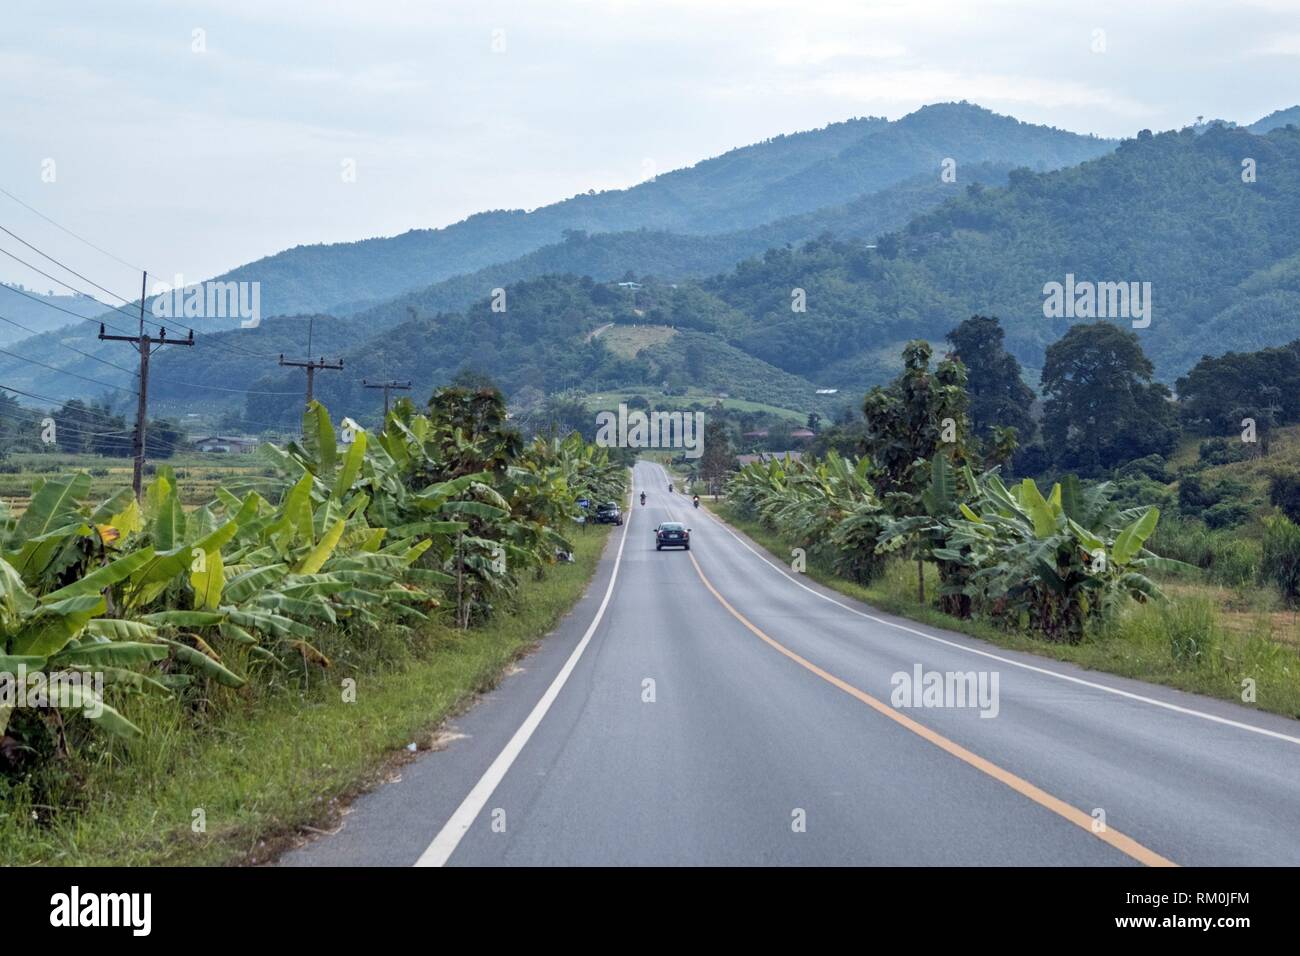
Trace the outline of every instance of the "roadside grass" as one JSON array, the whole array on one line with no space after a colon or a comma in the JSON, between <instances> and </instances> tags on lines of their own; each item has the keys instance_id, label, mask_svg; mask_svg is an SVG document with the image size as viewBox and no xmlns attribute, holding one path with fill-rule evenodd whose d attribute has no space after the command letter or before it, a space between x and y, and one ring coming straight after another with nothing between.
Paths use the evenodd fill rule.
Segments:
<instances>
[{"instance_id":1,"label":"roadside grass","mask_svg":"<svg viewBox=\"0 0 1300 956\"><path fill-rule=\"evenodd\" d=\"M1254 680L1255 701L1248 706L1300 719L1300 656L1286 626L1295 619L1266 602L1253 606L1247 599L1241 611L1225 615L1214 595L1202 586L1186 584L1169 589L1168 602L1130 603L1109 620L1096 626L1076 645L1053 643L979 619L960 619L944 613L929 604L938 590L937 568L925 564L927 603L918 602L915 562L903 559L891 560L880 578L866 586L841 578L826 563L809 554L805 573L816 581L885 612L985 640L998 646L1074 663L1087 668L1243 703L1243 681ZM779 563L789 564L792 544L759 522L740 515L731 505L702 498L701 503L761 546Z\"/></svg>"},{"instance_id":2,"label":"roadside grass","mask_svg":"<svg viewBox=\"0 0 1300 956\"><path fill-rule=\"evenodd\" d=\"M558 624L582 595L594 573L611 528L598 526L570 533L575 563L551 566L543 578L522 581L515 601L484 627L463 632L439 623L410 638L387 633L361 647L341 633L321 633L319 645L334 666L290 673L264 684L253 680L236 692L219 688L197 715L164 700L133 697L127 710L146 735L127 752L94 736L56 770L62 780L41 782L58 796L35 798L33 785L0 786L0 865L239 865L269 861L310 833L331 829L349 800L387 778L412 756L405 748L413 742L421 752L439 746L439 725L497 682L510 664ZM343 679L355 679L355 703L343 702ZM207 830L194 832L200 810Z\"/></svg>"}]
</instances>

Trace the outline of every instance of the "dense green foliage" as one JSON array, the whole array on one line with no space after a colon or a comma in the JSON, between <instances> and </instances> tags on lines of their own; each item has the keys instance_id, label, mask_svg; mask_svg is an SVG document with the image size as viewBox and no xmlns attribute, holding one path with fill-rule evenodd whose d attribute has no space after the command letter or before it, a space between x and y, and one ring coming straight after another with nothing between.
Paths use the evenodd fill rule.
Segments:
<instances>
[{"instance_id":1,"label":"dense green foliage","mask_svg":"<svg viewBox=\"0 0 1300 956\"><path fill-rule=\"evenodd\" d=\"M172 696L192 707L215 687L330 665L313 643L320 628L338 629L359 643L379 632L406 634L446 606L461 627L488 616L513 590L519 574L553 563L580 497L621 498L626 470L576 436L524 445L506 423L500 395L454 388L435 395L427 416L403 401L374 434L345 419L337 431L323 406L314 402L303 417L303 438L284 449L263 446L270 473L218 491L214 500L192 512L182 508L174 473L161 468L139 503L127 491L95 506L87 502L91 479L84 473L42 481L23 515L0 514L0 672L73 672L103 676L104 691L75 685L54 709L0 708L5 754L42 755L63 744L63 713L80 713L116 735L135 737L139 732L119 708L135 692Z\"/></svg>"},{"instance_id":2,"label":"dense green foliage","mask_svg":"<svg viewBox=\"0 0 1300 956\"><path fill-rule=\"evenodd\" d=\"M1048 348L1042 375L1042 389L1047 398L1044 408L1043 431L1045 443L1056 465L1090 474L1151 454L1168 454L1178 441L1176 414L1168 387L1152 381L1153 367L1144 354L1137 335L1106 322L1073 325L1062 339Z\"/></svg>"},{"instance_id":3,"label":"dense green foliage","mask_svg":"<svg viewBox=\"0 0 1300 956\"><path fill-rule=\"evenodd\" d=\"M1027 440L1032 437L1035 424L1030 412L1035 399L1034 391L1024 382L1020 363L1004 349L1004 332L997 318L977 315L964 321L946 335L955 355L967 369L968 417L973 434L983 440L993 439L998 429L1015 428L1016 437Z\"/></svg>"}]
</instances>

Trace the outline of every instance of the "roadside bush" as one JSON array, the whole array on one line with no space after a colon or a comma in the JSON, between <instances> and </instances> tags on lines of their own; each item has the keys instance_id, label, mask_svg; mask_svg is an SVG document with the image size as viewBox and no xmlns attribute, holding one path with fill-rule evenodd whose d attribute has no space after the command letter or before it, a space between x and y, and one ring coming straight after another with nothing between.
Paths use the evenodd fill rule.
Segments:
<instances>
[{"instance_id":1,"label":"roadside bush","mask_svg":"<svg viewBox=\"0 0 1300 956\"><path fill-rule=\"evenodd\" d=\"M1281 472L1271 476L1269 486L1269 499L1271 504L1278 508L1290 519L1294 522L1300 522L1300 474L1293 472Z\"/></svg>"},{"instance_id":2,"label":"roadside bush","mask_svg":"<svg viewBox=\"0 0 1300 956\"><path fill-rule=\"evenodd\" d=\"M1114 475L1118 479L1143 477L1162 484L1168 484L1173 480L1168 469L1168 464L1163 455L1153 454L1129 462L1119 467Z\"/></svg>"},{"instance_id":3,"label":"roadside bush","mask_svg":"<svg viewBox=\"0 0 1300 956\"><path fill-rule=\"evenodd\" d=\"M1214 483L1206 482L1198 475L1186 475L1179 483L1178 498L1180 511L1186 515L1195 517L1221 503L1236 504L1248 508L1252 502L1251 490L1248 485L1233 479L1224 479Z\"/></svg>"},{"instance_id":4,"label":"roadside bush","mask_svg":"<svg viewBox=\"0 0 1300 956\"><path fill-rule=\"evenodd\" d=\"M1205 597L1189 596L1176 601L1152 602L1131 607L1123 616L1108 623L1097 631L1097 637L1121 642L1151 657L1168 657L1169 661L1180 669L1211 669L1219 667L1222 661L1223 634L1213 603Z\"/></svg>"},{"instance_id":5,"label":"roadside bush","mask_svg":"<svg viewBox=\"0 0 1300 956\"><path fill-rule=\"evenodd\" d=\"M1245 503L1221 501L1208 509L1203 513L1203 520L1209 529L1221 529L1235 527L1245 522L1251 514L1251 510Z\"/></svg>"},{"instance_id":6,"label":"roadside bush","mask_svg":"<svg viewBox=\"0 0 1300 956\"><path fill-rule=\"evenodd\" d=\"M1293 605L1300 594L1300 527L1286 517L1280 515L1264 519L1265 531L1263 541L1261 568L1261 579L1276 585L1286 600Z\"/></svg>"},{"instance_id":7,"label":"roadside bush","mask_svg":"<svg viewBox=\"0 0 1300 956\"><path fill-rule=\"evenodd\" d=\"M1198 451L1198 458L1201 463L1212 466L1223 465L1246 460L1250 455L1248 446L1239 440L1230 440L1222 438L1213 438L1200 443Z\"/></svg>"},{"instance_id":8,"label":"roadside bush","mask_svg":"<svg viewBox=\"0 0 1300 956\"><path fill-rule=\"evenodd\" d=\"M1183 513L1189 515L1195 515L1217 503L1217 501L1198 475L1185 475L1179 483L1178 494L1179 509Z\"/></svg>"},{"instance_id":9,"label":"roadside bush","mask_svg":"<svg viewBox=\"0 0 1300 956\"><path fill-rule=\"evenodd\" d=\"M1140 507L1154 505L1165 511L1171 511L1175 502L1175 495L1171 487L1141 475L1119 478L1113 484L1114 488L1113 503L1120 508Z\"/></svg>"},{"instance_id":10,"label":"roadside bush","mask_svg":"<svg viewBox=\"0 0 1300 956\"><path fill-rule=\"evenodd\" d=\"M1254 583L1259 577L1261 565L1261 548L1258 539L1226 534L1211 536L1212 552L1208 574L1212 581L1232 588L1241 589Z\"/></svg>"},{"instance_id":11,"label":"roadside bush","mask_svg":"<svg viewBox=\"0 0 1300 956\"><path fill-rule=\"evenodd\" d=\"M1161 523L1152 539L1152 548L1162 555L1205 570L1208 578L1217 583L1236 588L1244 587L1255 582L1260 575L1260 543L1252 527L1250 534L1244 534L1239 530L1210 530L1203 522L1185 518L1172 518Z\"/></svg>"}]
</instances>

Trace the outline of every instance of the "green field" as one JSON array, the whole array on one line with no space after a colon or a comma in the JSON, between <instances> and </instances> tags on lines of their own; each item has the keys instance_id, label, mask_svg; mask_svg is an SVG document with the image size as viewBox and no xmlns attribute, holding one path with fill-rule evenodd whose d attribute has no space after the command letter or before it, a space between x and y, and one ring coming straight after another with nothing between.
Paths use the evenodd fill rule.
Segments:
<instances>
[{"instance_id":1,"label":"green field","mask_svg":"<svg viewBox=\"0 0 1300 956\"><path fill-rule=\"evenodd\" d=\"M640 387L604 391L584 397L587 406L593 410L613 410L633 396L640 396L656 407L684 407L694 403L711 406L720 402L724 408L737 411L768 413L801 425L806 421L806 414L773 405L741 399L728 398L720 399L718 394L690 387L685 395L665 396L660 388Z\"/></svg>"},{"instance_id":2,"label":"green field","mask_svg":"<svg viewBox=\"0 0 1300 956\"><path fill-rule=\"evenodd\" d=\"M92 476L91 498L102 501L132 484L133 462L128 458L109 458L93 455L21 453L9 456L0 466L0 498L18 514L25 510L34 482L52 476L84 471ZM167 465L175 470L183 493L182 503L188 507L198 507L212 500L217 486L236 477L264 474L267 468L256 454L244 455L185 453L152 465Z\"/></svg>"}]
</instances>

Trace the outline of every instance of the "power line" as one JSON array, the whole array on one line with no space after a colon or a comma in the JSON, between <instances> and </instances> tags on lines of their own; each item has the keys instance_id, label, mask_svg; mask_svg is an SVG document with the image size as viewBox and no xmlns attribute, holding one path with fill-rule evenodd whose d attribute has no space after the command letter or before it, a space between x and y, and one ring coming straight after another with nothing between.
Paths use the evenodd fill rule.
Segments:
<instances>
[{"instance_id":1,"label":"power line","mask_svg":"<svg viewBox=\"0 0 1300 956\"><path fill-rule=\"evenodd\" d=\"M30 364L36 365L57 373L77 378L112 390L125 392L137 396L138 392L118 386L96 379L63 369L0 348L0 353Z\"/></svg>"},{"instance_id":2,"label":"power line","mask_svg":"<svg viewBox=\"0 0 1300 956\"><path fill-rule=\"evenodd\" d=\"M400 390L407 391L411 390L413 383L409 380L405 382L391 381L383 383L369 383L363 379L362 387L369 389L382 389L384 398L384 421L388 418L390 407L390 391L395 390Z\"/></svg>"},{"instance_id":3,"label":"power line","mask_svg":"<svg viewBox=\"0 0 1300 956\"><path fill-rule=\"evenodd\" d=\"M90 353L81 350L62 341L57 341L56 344L102 364L134 375L129 369ZM40 335L40 332L24 324L0 315L0 320L34 335Z\"/></svg>"},{"instance_id":4,"label":"power line","mask_svg":"<svg viewBox=\"0 0 1300 956\"><path fill-rule=\"evenodd\" d=\"M23 296L49 308L65 313L80 321L89 322L93 324L104 324L108 327L117 329L121 331L119 327L108 325L91 317L82 315L52 303L45 298L37 295L33 295L25 291L0 282L0 287L19 295ZM104 305L92 298L97 305Z\"/></svg>"},{"instance_id":5,"label":"power line","mask_svg":"<svg viewBox=\"0 0 1300 956\"><path fill-rule=\"evenodd\" d=\"M106 288L78 272L59 260L51 256L22 238L4 226L0 225L0 230L18 241L23 245L64 269L64 270L96 288L128 304L130 300Z\"/></svg>"},{"instance_id":6,"label":"power line","mask_svg":"<svg viewBox=\"0 0 1300 956\"><path fill-rule=\"evenodd\" d=\"M4 195L24 208L36 215L40 218L93 249L121 264L133 270L148 274L149 270L142 267L133 265L81 236L42 213L12 194L6 190L0 188L0 194ZM77 276L85 281L117 298L121 299L124 303L129 304L131 300L110 291L101 286L71 269L58 260L50 256L7 229L3 230L29 248L31 248L47 259L58 264L63 268L72 274ZM255 352L233 344L234 343L213 343L220 347L224 347L253 357L262 358L270 358L272 354ZM203 337L214 333L199 333ZM70 288L72 287L60 282L66 287ZM155 269L154 274L160 274ZM49 276L43 272L40 274ZM151 323L160 326L159 323ZM37 298L36 301L43 301ZM30 265L29 268L35 268Z\"/></svg>"},{"instance_id":7,"label":"power line","mask_svg":"<svg viewBox=\"0 0 1300 956\"><path fill-rule=\"evenodd\" d=\"M119 420L122 416L112 413L110 406L103 406L109 409L108 412L101 412L78 399L59 399L48 396L42 395L5 385L0 385L0 389L47 403L52 410L60 410L66 407L74 401L81 401L81 406L78 410L79 414L98 418L111 424Z\"/></svg>"},{"instance_id":8,"label":"power line","mask_svg":"<svg viewBox=\"0 0 1300 956\"><path fill-rule=\"evenodd\" d=\"M106 437L125 438L131 435L132 431L125 427L119 430L99 432L91 431L75 422L59 422L56 418L54 422L58 432L70 432L76 437L87 438ZM39 418L23 418L12 415L4 410L0 409L0 418L8 418L12 421L38 425L43 419Z\"/></svg>"},{"instance_id":9,"label":"power line","mask_svg":"<svg viewBox=\"0 0 1300 956\"><path fill-rule=\"evenodd\" d=\"M121 312L128 317L133 319L136 317L117 306L102 302L92 296L86 295L83 291L68 283L46 272L7 250L0 248L0 253L6 256L71 291L89 298L105 309Z\"/></svg>"},{"instance_id":10,"label":"power line","mask_svg":"<svg viewBox=\"0 0 1300 956\"><path fill-rule=\"evenodd\" d=\"M5 227L0 226L1 230L67 272L98 289L122 301L124 305L131 305L133 300L112 291L85 276ZM90 299L106 309L119 312L131 319L137 318L122 307L103 302L87 294L69 283L54 276L7 250L0 249L1 253L65 288ZM253 358L269 358L272 354L256 352L230 342L212 341L213 346L241 353ZM147 282L142 286L141 307L147 297ZM161 329L163 325L151 318L144 321ZM43 299L32 296L27 296L35 301L44 303ZM205 338L216 333L199 333ZM141 270L147 278L148 271Z\"/></svg>"},{"instance_id":11,"label":"power line","mask_svg":"<svg viewBox=\"0 0 1300 956\"><path fill-rule=\"evenodd\" d=\"M112 253L105 250L57 222L2 188L0 188L0 193L7 197L40 218L93 249L134 271L141 272L148 271L121 259Z\"/></svg>"}]
</instances>

